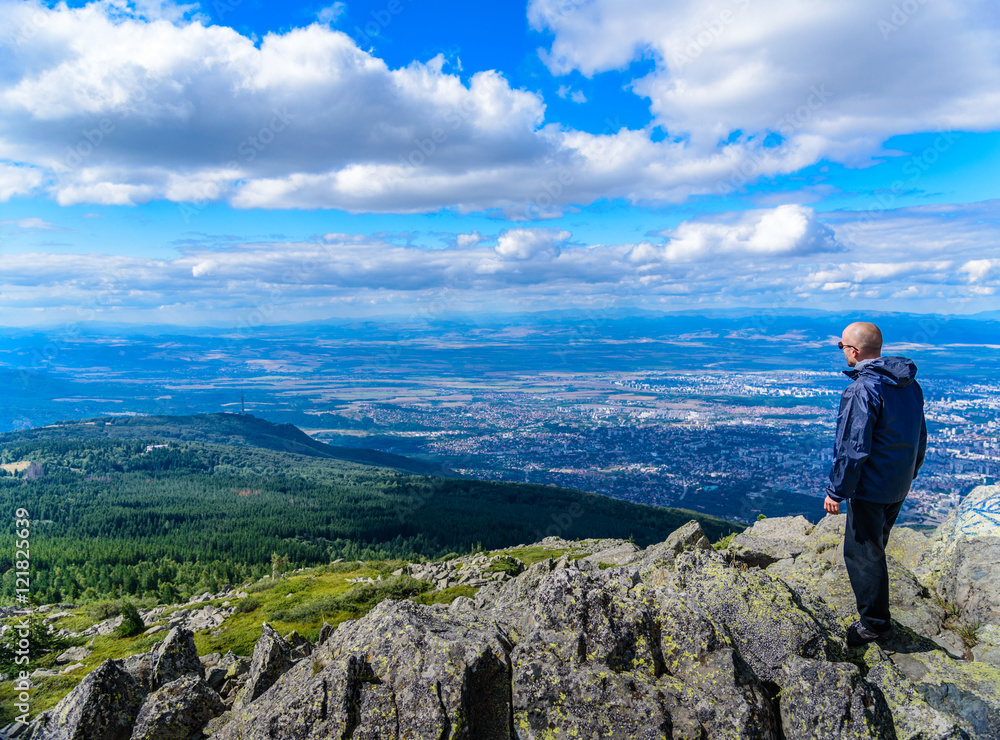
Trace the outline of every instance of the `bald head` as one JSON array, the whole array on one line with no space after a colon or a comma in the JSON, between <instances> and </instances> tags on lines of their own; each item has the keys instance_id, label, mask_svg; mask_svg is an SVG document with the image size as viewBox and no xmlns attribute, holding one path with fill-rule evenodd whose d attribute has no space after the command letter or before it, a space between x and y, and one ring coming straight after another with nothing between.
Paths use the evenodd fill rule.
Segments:
<instances>
[{"instance_id":1,"label":"bald head","mask_svg":"<svg viewBox=\"0 0 1000 740\"><path fill-rule=\"evenodd\" d=\"M867 322L854 322L845 328L842 337L843 344L855 347L858 351L858 360L873 359L881 355L883 340L881 331L875 324Z\"/></svg>"}]
</instances>

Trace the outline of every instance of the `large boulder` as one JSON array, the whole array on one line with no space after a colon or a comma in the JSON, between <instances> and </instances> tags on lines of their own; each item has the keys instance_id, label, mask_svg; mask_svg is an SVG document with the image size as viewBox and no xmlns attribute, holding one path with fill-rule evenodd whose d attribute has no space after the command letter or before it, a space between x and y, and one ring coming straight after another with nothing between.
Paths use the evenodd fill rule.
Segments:
<instances>
[{"instance_id":1,"label":"large boulder","mask_svg":"<svg viewBox=\"0 0 1000 740\"><path fill-rule=\"evenodd\" d=\"M785 740L852 740L856 738L871 738L875 740L896 740L892 717L883 697L869 684L862 680L858 666L848 663L829 663L791 656L781 670L781 687L780 710Z\"/></svg>"},{"instance_id":2,"label":"large boulder","mask_svg":"<svg viewBox=\"0 0 1000 740\"><path fill-rule=\"evenodd\" d=\"M958 508L941 527L937 534L938 543L935 552L938 590L958 608L967 623L1000 624L1000 507L1000 486L980 486L966 496Z\"/></svg>"},{"instance_id":3,"label":"large boulder","mask_svg":"<svg viewBox=\"0 0 1000 740\"><path fill-rule=\"evenodd\" d=\"M262 625L262 634L255 646L249 668L249 672L242 691L236 700L237 706L242 706L254 700L271 687L281 674L288 670L292 664L292 646L270 626L265 621Z\"/></svg>"},{"instance_id":4,"label":"large boulder","mask_svg":"<svg viewBox=\"0 0 1000 740\"><path fill-rule=\"evenodd\" d=\"M826 638L822 624L808 611L802 608L794 592L783 582L758 569L742 569L729 565L723 557L711 551L695 551L679 556L676 565L675 587L701 606L723 628L735 647L761 680L776 682L784 665L792 655L817 659L827 659Z\"/></svg>"},{"instance_id":5,"label":"large boulder","mask_svg":"<svg viewBox=\"0 0 1000 740\"><path fill-rule=\"evenodd\" d=\"M215 737L219 740L300 740L331 737L374 738L484 738L509 737L510 675L505 643L494 625L479 620L474 612L453 614L446 609L425 608L410 601L383 601L361 620L344 622L315 653L280 676L271 688L255 700L235 709L231 718Z\"/></svg>"},{"instance_id":6,"label":"large boulder","mask_svg":"<svg viewBox=\"0 0 1000 740\"><path fill-rule=\"evenodd\" d=\"M797 556L807 549L807 537L815 527L802 516L791 518L787 517L774 519L768 518L758 521L750 528L734 537L728 548L731 555L740 560L754 566L764 567L776 561Z\"/></svg>"},{"instance_id":7,"label":"large boulder","mask_svg":"<svg viewBox=\"0 0 1000 740\"><path fill-rule=\"evenodd\" d=\"M208 722L225 711L225 706L217 693L200 676L190 673L162 686L146 698L137 716L131 740L188 740L199 735Z\"/></svg>"},{"instance_id":8,"label":"large boulder","mask_svg":"<svg viewBox=\"0 0 1000 740\"><path fill-rule=\"evenodd\" d=\"M909 680L930 706L954 719L958 719L962 726L972 731L973 736L981 740L1000 740L1000 670L990 664L951 659L945 651L930 649L911 651L901 651L891 656L892 661Z\"/></svg>"},{"instance_id":9,"label":"large boulder","mask_svg":"<svg viewBox=\"0 0 1000 740\"><path fill-rule=\"evenodd\" d=\"M970 733L948 715L932 707L917 688L876 645L869 647L865 655L865 663L869 668L866 679L871 685L880 691L891 713L897 740L969 740Z\"/></svg>"},{"instance_id":10,"label":"large boulder","mask_svg":"<svg viewBox=\"0 0 1000 740\"><path fill-rule=\"evenodd\" d=\"M192 631L175 627L170 630L165 638L146 653L131 656L125 660L124 667L137 681L146 693L154 691L165 684L183 676L191 674L204 678L205 674L204 667L198 657Z\"/></svg>"},{"instance_id":11,"label":"large boulder","mask_svg":"<svg viewBox=\"0 0 1000 740\"><path fill-rule=\"evenodd\" d=\"M670 534L664 542L650 546L639 555L634 562L638 565L640 574L644 577L655 571L666 570L672 570L677 557L683 552L712 550L712 545L698 523L692 520Z\"/></svg>"},{"instance_id":12,"label":"large boulder","mask_svg":"<svg viewBox=\"0 0 1000 740\"><path fill-rule=\"evenodd\" d=\"M107 660L92 671L52 709L42 713L32 724L31 740L130 740L133 725L144 697L141 686L123 667L119 660Z\"/></svg>"}]
</instances>

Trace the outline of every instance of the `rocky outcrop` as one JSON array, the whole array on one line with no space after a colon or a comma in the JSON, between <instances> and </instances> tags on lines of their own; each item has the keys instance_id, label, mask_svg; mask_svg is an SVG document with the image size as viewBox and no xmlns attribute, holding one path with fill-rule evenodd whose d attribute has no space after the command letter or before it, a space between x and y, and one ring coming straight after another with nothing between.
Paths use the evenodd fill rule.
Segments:
<instances>
[{"instance_id":1,"label":"rocky outcrop","mask_svg":"<svg viewBox=\"0 0 1000 740\"><path fill-rule=\"evenodd\" d=\"M193 638L193 633L183 628L174 628L150 652L129 657L124 662L125 669L134 677L145 692L152 692L167 683L187 674L194 674L204 679L205 674L204 669L197 655L197 651Z\"/></svg>"},{"instance_id":2,"label":"rocky outcrop","mask_svg":"<svg viewBox=\"0 0 1000 740\"><path fill-rule=\"evenodd\" d=\"M256 644L245 683L236 701L236 706L242 706L254 700L266 691L293 663L291 655L293 647L265 622L262 626L262 635Z\"/></svg>"},{"instance_id":3,"label":"rocky outcrop","mask_svg":"<svg viewBox=\"0 0 1000 740\"><path fill-rule=\"evenodd\" d=\"M165 684L150 695L143 704L136 720L131 740L188 740L198 735L208 722L225 711L225 706L217 692L210 688L205 680L194 674L188 674Z\"/></svg>"},{"instance_id":4,"label":"rocky outcrop","mask_svg":"<svg viewBox=\"0 0 1000 740\"><path fill-rule=\"evenodd\" d=\"M126 740L133 737L151 740L168 740L193 737L207 721L225 709L221 698L204 680L204 668L198 658L191 631L175 628L149 652L133 656L125 660L107 660L97 667L52 709L39 715L20 737L30 740Z\"/></svg>"},{"instance_id":5,"label":"rocky outcrop","mask_svg":"<svg viewBox=\"0 0 1000 740\"><path fill-rule=\"evenodd\" d=\"M111 661L101 666L109 692L120 682L132 687L140 702L113 701L134 724L134 739L211 736L214 740L317 740L334 737L356 740L540 740L550 738L813 740L864 738L904 740L1000 740L1000 666L992 658L995 624L957 632L967 615L991 614L998 563L987 541L996 530L971 536L956 523L931 537L898 527L892 534L889 563L896 636L884 644L851 649L845 643L845 628L857 615L842 557L843 517L828 517L814 526L802 518L765 519L734 539L728 549L716 551L694 521L643 551L624 541L564 543L576 551L524 567L506 559L473 597L425 607L412 600L384 600L362 618L324 626L315 645L294 633L284 639L265 623L251 659L231 654L194 657L190 633L173 629L165 642L125 668ZM497 561L476 555L480 575ZM443 588L452 580L436 572L424 572ZM978 492L969 507L988 499ZM81 693L69 705L87 701Z\"/></svg>"},{"instance_id":6,"label":"rocky outcrop","mask_svg":"<svg viewBox=\"0 0 1000 740\"><path fill-rule=\"evenodd\" d=\"M129 740L144 697L141 686L123 667L120 661L108 660L89 673L78 686L61 700L54 708L39 715L23 736L32 740Z\"/></svg>"},{"instance_id":7,"label":"rocky outcrop","mask_svg":"<svg viewBox=\"0 0 1000 740\"><path fill-rule=\"evenodd\" d=\"M955 658L907 624L941 630L942 618L928 590L902 566L893 565L893 605L900 615L900 637L891 645L850 650L844 641L844 627L857 616L838 551L844 529L834 516L814 527L795 520L773 520L733 552L715 552L695 524L688 525L660 545L624 554L629 563L608 569L591 560L547 559L506 582L485 585L474 599L458 598L450 605L420 606L411 601L384 601L362 619L345 622L255 699L235 708L214 738L301 740L329 737L376 738L537 738L560 737L714 738L896 738L900 740L1000 737L1000 673L995 666ZM767 567L750 566L746 553Z\"/></svg>"},{"instance_id":8,"label":"rocky outcrop","mask_svg":"<svg viewBox=\"0 0 1000 740\"><path fill-rule=\"evenodd\" d=\"M503 582L517 576L524 568L524 563L510 553L523 549L525 544L516 547L495 551L490 555L479 553L438 562L412 563L394 572L393 575L407 574L414 578L432 583L439 590L463 585L478 588L489 585L494 582ZM532 546L555 549L571 552L574 558L611 565L625 564L634 560L639 550L634 544L625 540L593 539L571 541L549 536ZM379 579L358 578L357 581L373 583Z\"/></svg>"},{"instance_id":9,"label":"rocky outcrop","mask_svg":"<svg viewBox=\"0 0 1000 740\"><path fill-rule=\"evenodd\" d=\"M1000 625L1000 569L988 567L1000 562L1000 486L982 486L970 493L940 529L936 539L935 558L937 567L934 575L940 585L938 590L961 611L968 621L986 624Z\"/></svg>"}]
</instances>

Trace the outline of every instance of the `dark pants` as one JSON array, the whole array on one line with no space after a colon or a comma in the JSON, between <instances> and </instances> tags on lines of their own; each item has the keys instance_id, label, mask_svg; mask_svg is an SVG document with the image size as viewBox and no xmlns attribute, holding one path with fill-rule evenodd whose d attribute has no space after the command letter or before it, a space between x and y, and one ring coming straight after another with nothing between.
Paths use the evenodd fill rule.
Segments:
<instances>
[{"instance_id":1,"label":"dark pants","mask_svg":"<svg viewBox=\"0 0 1000 740\"><path fill-rule=\"evenodd\" d=\"M853 499L847 499L847 507L844 552L845 562L852 588L856 598L858 612L864 625L877 633L891 629L889 605L889 582L885 551L891 529L897 517L903 502L883 504Z\"/></svg>"}]
</instances>

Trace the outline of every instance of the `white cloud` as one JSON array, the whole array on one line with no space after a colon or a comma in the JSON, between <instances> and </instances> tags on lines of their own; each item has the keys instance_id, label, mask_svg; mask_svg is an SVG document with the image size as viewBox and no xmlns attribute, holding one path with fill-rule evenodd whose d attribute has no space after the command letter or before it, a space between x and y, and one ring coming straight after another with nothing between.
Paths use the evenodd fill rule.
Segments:
<instances>
[{"instance_id":1,"label":"white cloud","mask_svg":"<svg viewBox=\"0 0 1000 740\"><path fill-rule=\"evenodd\" d=\"M962 265L961 271L968 274L968 282L973 283L981 282L985 279L990 278L996 279L1000 278L1000 259L991 258L993 259L983 259L971 260Z\"/></svg>"},{"instance_id":2,"label":"white cloud","mask_svg":"<svg viewBox=\"0 0 1000 740\"><path fill-rule=\"evenodd\" d=\"M709 256L734 255L780 256L797 255L837 251L842 249L830 228L819 222L811 208L798 205L782 205L772 210L762 211L749 211L741 214L731 223L701 220L685 222L670 234L671 238L664 250L664 256L670 260L685 260L702 259Z\"/></svg>"},{"instance_id":3,"label":"white cloud","mask_svg":"<svg viewBox=\"0 0 1000 740\"><path fill-rule=\"evenodd\" d=\"M495 250L501 257L522 260L537 259L550 260L560 256L560 245L570 238L571 234L566 231L537 228L533 229L517 229L509 230L500 236Z\"/></svg>"},{"instance_id":4,"label":"white cloud","mask_svg":"<svg viewBox=\"0 0 1000 740\"><path fill-rule=\"evenodd\" d=\"M7 225L14 226L22 230L48 230L61 231L65 230L37 217L30 217L18 219L0 221L0 225Z\"/></svg>"},{"instance_id":5,"label":"white cloud","mask_svg":"<svg viewBox=\"0 0 1000 740\"><path fill-rule=\"evenodd\" d=\"M331 5L322 8L317 14L317 19L320 23L327 24L335 24L347 11L347 4L344 2L336 2Z\"/></svg>"},{"instance_id":6,"label":"white cloud","mask_svg":"<svg viewBox=\"0 0 1000 740\"><path fill-rule=\"evenodd\" d=\"M40 169L14 165L0 162L0 202L4 202L17 195L25 195L30 193L43 183L43 175Z\"/></svg>"},{"instance_id":7,"label":"white cloud","mask_svg":"<svg viewBox=\"0 0 1000 740\"><path fill-rule=\"evenodd\" d=\"M457 246L460 248L473 247L485 239L478 231L473 231L472 233L464 234L457 234L455 238Z\"/></svg>"},{"instance_id":8,"label":"white cloud","mask_svg":"<svg viewBox=\"0 0 1000 740\"><path fill-rule=\"evenodd\" d=\"M572 102L581 104L587 102L586 94L579 90L573 90L567 85L560 85L557 90L557 95L564 99L570 99Z\"/></svg>"},{"instance_id":9,"label":"white cloud","mask_svg":"<svg viewBox=\"0 0 1000 740\"><path fill-rule=\"evenodd\" d=\"M613 126L599 135L544 121L545 104L536 93L515 89L499 72L478 72L465 83L440 57L395 69L359 48L349 36L322 24L267 35L257 43L229 27L206 25L188 11L141 16L110 0L73 8L0 0L0 30L16 35L22 27L43 20L9 49L0 73L0 157L22 164L0 165L0 198L44 188L60 203L137 204L160 198L189 203L224 201L241 208L338 208L350 211L417 213L452 207L462 212L497 210L518 221L559 216L571 205L618 198L639 202L680 202L692 195L726 192L758 178L793 172L823 157L871 149L890 133L937 125L926 111L948 108L948 126L969 123L974 111L984 126L1000 114L979 91L992 85L994 67L979 58L979 36L965 37L958 65L984 62L959 83L948 77L951 61L938 72L938 87L904 101L893 119L895 101L881 98L869 116L861 104L872 92L867 76L896 81L894 74L861 76L856 94L847 76L828 83L825 70L861 69L851 55L824 56L829 43L819 44L821 62L797 65L798 56L809 57L816 24L795 11L770 30L751 14L726 30L697 61L674 74L666 60L635 90L651 96L654 111L671 131L667 139L653 143L649 131ZM560 21L556 4L533 3L531 17L554 28L553 68L593 71L627 63L635 49L661 49L660 37L676 20L692 23L704 14L693 2L642 7L629 0L624 12L591 0ZM803 104L808 118L783 145L764 148L748 135L716 147L716 138L739 128L749 135ZM857 0L834 12L831 0L814 0L819 18L859 22ZM812 85L824 95L831 93L816 112L809 108ZM909 95L927 74L907 74ZM583 103L584 94L565 85L562 94ZM571 47L594 52L579 58L559 51ZM905 32L923 39L917 16Z\"/></svg>"},{"instance_id":10,"label":"white cloud","mask_svg":"<svg viewBox=\"0 0 1000 740\"><path fill-rule=\"evenodd\" d=\"M281 319L321 318L337 313L335 307L372 305L389 314L421 302L439 302L445 295L457 310L506 302L510 308L622 305L688 308L699 306L792 305L837 308L852 300L866 300L872 308L957 311L988 310L1000 286L1000 262L993 255L1000 230L1000 202L969 206L966 210L941 206L935 223L928 208L887 213L873 222L886 230L919 231L923 240L902 245L884 242L880 229L859 230L857 243L847 248L834 241L825 222L809 209L796 206L715 216L682 223L658 243L652 239L634 244L578 244L567 230L540 228L506 230L493 239L475 232L444 239L450 246L428 249L364 235L328 234L321 241L187 246L176 259L158 259L92 254L6 254L0 272L0 310L58 309L70 319L82 311L114 306L152 321L176 321L177 314L154 315L160 306L183 306L202 320L238 317L262 305L281 306ZM965 235L964 252L944 259L930 247L955 231Z\"/></svg>"},{"instance_id":11,"label":"white cloud","mask_svg":"<svg viewBox=\"0 0 1000 740\"><path fill-rule=\"evenodd\" d=\"M941 130L988 130L1000 124L1000 63L994 51L1000 18L987 0L914 0L910 4L853 0L683 0L656 4L643 0L577 0L570 9L563 0L531 0L528 18L536 30L550 30L555 36L543 59L557 75L577 70L588 76L607 70L622 69L642 56L656 60L654 70L634 83L635 93L649 97L657 122L674 135L689 136L693 147L709 151L738 130L745 137L778 131L797 146L811 150L813 161L823 156L849 162L862 161L880 152L881 143L892 134Z\"/></svg>"},{"instance_id":12,"label":"white cloud","mask_svg":"<svg viewBox=\"0 0 1000 740\"><path fill-rule=\"evenodd\" d=\"M0 29L15 29L37 17L43 19L29 40L13 48L0 76L0 157L15 157L35 168L5 166L0 172L0 194L21 192L46 180L59 203L133 204L159 198L190 202L227 199L244 207L324 207L408 211L460 204L469 193L469 207L501 206L531 191L531 184L512 194L510 185L553 160L554 147L539 130L545 107L536 94L513 89L497 72L477 72L467 84L444 70L444 57L395 69L363 51L344 33L316 24L254 41L227 27L188 22L145 21L107 2L71 8L7 2L0 5Z\"/></svg>"}]
</instances>

